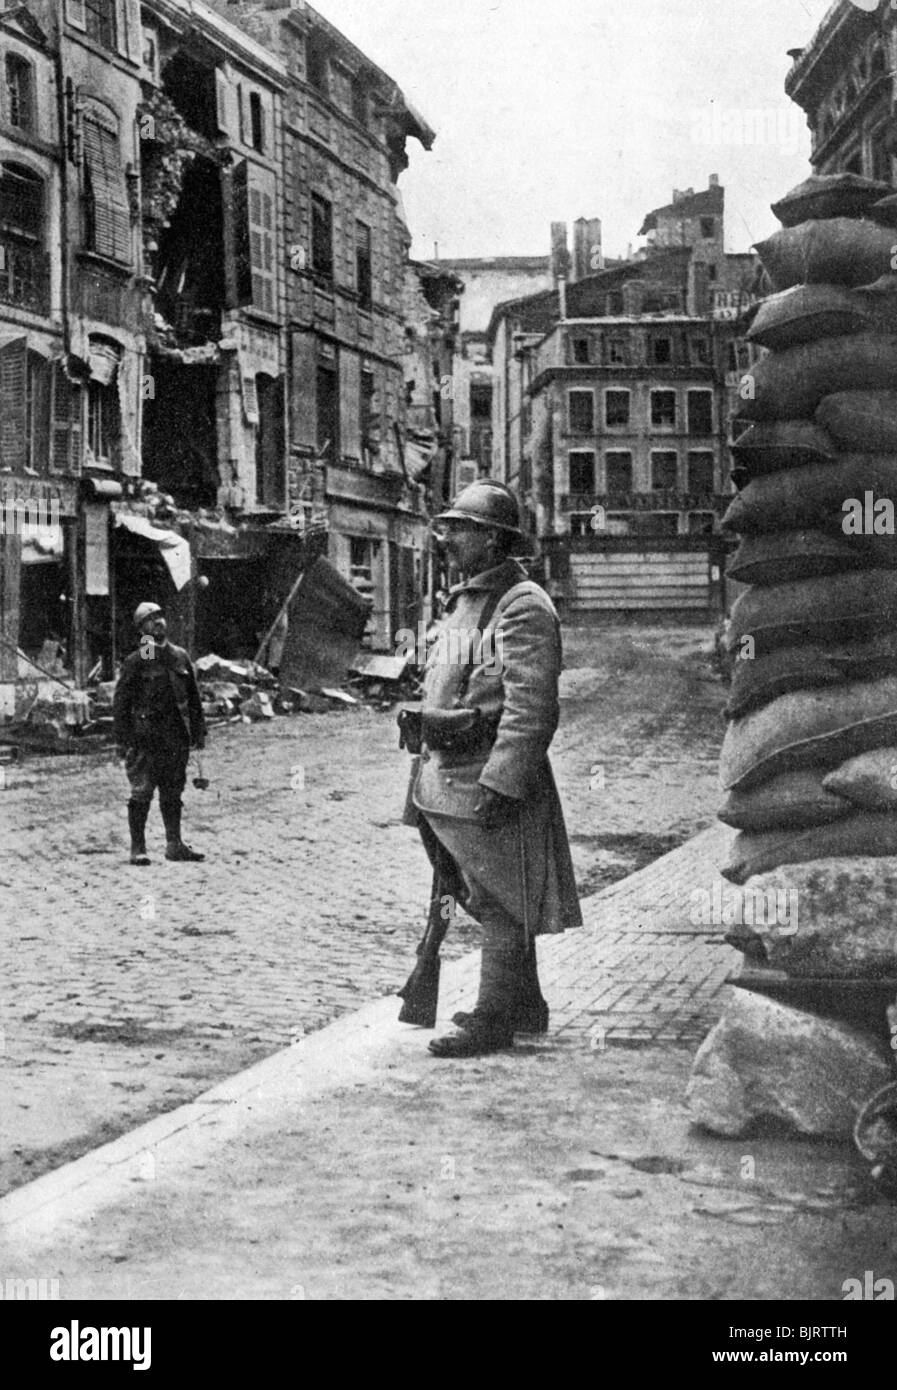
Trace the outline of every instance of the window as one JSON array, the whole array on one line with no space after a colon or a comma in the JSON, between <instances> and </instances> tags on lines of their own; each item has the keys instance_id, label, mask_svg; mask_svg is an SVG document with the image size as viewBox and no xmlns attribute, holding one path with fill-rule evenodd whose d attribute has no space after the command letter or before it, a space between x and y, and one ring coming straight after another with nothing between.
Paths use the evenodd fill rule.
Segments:
<instances>
[{"instance_id":1,"label":"window","mask_svg":"<svg viewBox=\"0 0 897 1390\"><path fill-rule=\"evenodd\" d=\"M687 394L688 414L688 433L694 435L712 435L713 429L712 392L708 391L689 390Z\"/></svg>"},{"instance_id":2,"label":"window","mask_svg":"<svg viewBox=\"0 0 897 1390\"><path fill-rule=\"evenodd\" d=\"M699 495L708 495L714 492L714 454L709 451L689 451L688 456L688 478L687 491L692 494Z\"/></svg>"},{"instance_id":3,"label":"window","mask_svg":"<svg viewBox=\"0 0 897 1390\"><path fill-rule=\"evenodd\" d=\"M331 279L333 275L333 215L331 202L320 194L312 194L312 269L319 274Z\"/></svg>"},{"instance_id":4,"label":"window","mask_svg":"<svg viewBox=\"0 0 897 1390\"><path fill-rule=\"evenodd\" d=\"M605 349L607 365L628 365L628 344L624 337L607 339Z\"/></svg>"},{"instance_id":5,"label":"window","mask_svg":"<svg viewBox=\"0 0 897 1390\"><path fill-rule=\"evenodd\" d=\"M84 0L85 24L87 35L99 44L108 49L116 49L116 27L115 0Z\"/></svg>"},{"instance_id":6,"label":"window","mask_svg":"<svg viewBox=\"0 0 897 1390\"><path fill-rule=\"evenodd\" d=\"M649 513L639 518L639 533L645 535L668 536L674 536L678 534L678 515L674 513L658 513Z\"/></svg>"},{"instance_id":7,"label":"window","mask_svg":"<svg viewBox=\"0 0 897 1390\"><path fill-rule=\"evenodd\" d=\"M6 114L9 124L25 132L33 132L35 127L32 70L31 64L16 54L6 54L5 64Z\"/></svg>"},{"instance_id":8,"label":"window","mask_svg":"<svg viewBox=\"0 0 897 1390\"><path fill-rule=\"evenodd\" d=\"M378 453L378 441L374 438L376 421L375 400L375 379L374 374L371 370L362 368L360 375L360 393L359 397L360 411L360 430L362 450L362 455Z\"/></svg>"},{"instance_id":9,"label":"window","mask_svg":"<svg viewBox=\"0 0 897 1390\"><path fill-rule=\"evenodd\" d=\"M11 232L35 242L43 242L43 182L41 178L25 166L9 163L0 165L0 229Z\"/></svg>"},{"instance_id":10,"label":"window","mask_svg":"<svg viewBox=\"0 0 897 1390\"><path fill-rule=\"evenodd\" d=\"M702 217L700 221L701 238L706 239L713 239L715 235L716 225L715 217Z\"/></svg>"},{"instance_id":11,"label":"window","mask_svg":"<svg viewBox=\"0 0 897 1390\"><path fill-rule=\"evenodd\" d=\"M571 494L582 494L593 495L595 491L595 455L593 451L578 451L569 453L569 489Z\"/></svg>"},{"instance_id":12,"label":"window","mask_svg":"<svg viewBox=\"0 0 897 1390\"><path fill-rule=\"evenodd\" d=\"M651 458L651 481L652 489L656 491L675 491L677 487L678 460L676 452L652 451Z\"/></svg>"},{"instance_id":13,"label":"window","mask_svg":"<svg viewBox=\"0 0 897 1390\"><path fill-rule=\"evenodd\" d=\"M362 222L356 220L355 227L356 249L356 286L360 308L368 311L372 310L372 271L371 228Z\"/></svg>"},{"instance_id":14,"label":"window","mask_svg":"<svg viewBox=\"0 0 897 1390\"><path fill-rule=\"evenodd\" d=\"M46 472L48 449L50 407L50 366L44 358L28 350L25 334L4 344L0 351L0 468L17 472Z\"/></svg>"},{"instance_id":15,"label":"window","mask_svg":"<svg viewBox=\"0 0 897 1390\"><path fill-rule=\"evenodd\" d=\"M329 63L327 49L323 36L316 32L311 32L308 37L306 49L307 67L307 75L309 83L325 95L329 95Z\"/></svg>"},{"instance_id":16,"label":"window","mask_svg":"<svg viewBox=\"0 0 897 1390\"><path fill-rule=\"evenodd\" d=\"M632 492L633 475L632 456L630 452L608 452L605 460L606 482L606 493L611 494L628 494Z\"/></svg>"},{"instance_id":17,"label":"window","mask_svg":"<svg viewBox=\"0 0 897 1390\"><path fill-rule=\"evenodd\" d=\"M691 362L696 365L710 365L710 344L708 339L702 335L693 337L690 342L690 352Z\"/></svg>"},{"instance_id":18,"label":"window","mask_svg":"<svg viewBox=\"0 0 897 1390\"><path fill-rule=\"evenodd\" d=\"M259 152L264 152L265 144L264 115L260 93L251 92L249 96L250 136L250 142L253 148Z\"/></svg>"},{"instance_id":19,"label":"window","mask_svg":"<svg viewBox=\"0 0 897 1390\"><path fill-rule=\"evenodd\" d=\"M471 421L478 422L491 423L492 411L492 385L471 384L470 391L470 415Z\"/></svg>"},{"instance_id":20,"label":"window","mask_svg":"<svg viewBox=\"0 0 897 1390\"><path fill-rule=\"evenodd\" d=\"M574 433L594 434L594 393L590 390L569 390L568 395L568 416L569 430Z\"/></svg>"},{"instance_id":21,"label":"window","mask_svg":"<svg viewBox=\"0 0 897 1390\"><path fill-rule=\"evenodd\" d=\"M624 312L624 298L621 291L617 291L610 294L606 297L606 314L609 316L621 316Z\"/></svg>"},{"instance_id":22,"label":"window","mask_svg":"<svg viewBox=\"0 0 897 1390\"><path fill-rule=\"evenodd\" d=\"M717 281L718 274L716 265L708 263L707 266L707 273L708 281L712 283Z\"/></svg>"},{"instance_id":23,"label":"window","mask_svg":"<svg viewBox=\"0 0 897 1390\"><path fill-rule=\"evenodd\" d=\"M361 125L367 125L368 119L368 98L363 84L358 77L352 79L351 88L351 105L353 118Z\"/></svg>"},{"instance_id":24,"label":"window","mask_svg":"<svg viewBox=\"0 0 897 1390\"><path fill-rule=\"evenodd\" d=\"M651 394L651 423L653 427L674 428L676 424L676 392L667 390L653 390Z\"/></svg>"},{"instance_id":25,"label":"window","mask_svg":"<svg viewBox=\"0 0 897 1390\"><path fill-rule=\"evenodd\" d=\"M349 540L350 544L350 576L352 580L360 579L368 581L372 581L372 574L373 544L372 540L366 537L350 536Z\"/></svg>"},{"instance_id":26,"label":"window","mask_svg":"<svg viewBox=\"0 0 897 1390\"><path fill-rule=\"evenodd\" d=\"M265 313L275 313L274 218L274 173L243 160L233 172L233 202L235 237L235 257L238 303L245 305L249 304Z\"/></svg>"},{"instance_id":27,"label":"window","mask_svg":"<svg viewBox=\"0 0 897 1390\"><path fill-rule=\"evenodd\" d=\"M608 427L621 426L630 426L630 392L626 390L608 390L605 394L605 422Z\"/></svg>"},{"instance_id":28,"label":"window","mask_svg":"<svg viewBox=\"0 0 897 1390\"><path fill-rule=\"evenodd\" d=\"M668 336L659 337L655 336L649 340L649 363L656 365L669 365L672 361L672 339Z\"/></svg>"},{"instance_id":29,"label":"window","mask_svg":"<svg viewBox=\"0 0 897 1390\"><path fill-rule=\"evenodd\" d=\"M319 364L316 373L316 440L318 457L332 464L339 456L338 443L339 400L336 368Z\"/></svg>"},{"instance_id":30,"label":"window","mask_svg":"<svg viewBox=\"0 0 897 1390\"><path fill-rule=\"evenodd\" d=\"M111 468L117 456L120 437L120 414L117 381L106 386L96 381L89 381L87 388L87 432L88 462Z\"/></svg>"},{"instance_id":31,"label":"window","mask_svg":"<svg viewBox=\"0 0 897 1390\"><path fill-rule=\"evenodd\" d=\"M104 109L91 107L83 117L85 245L87 249L125 264L131 263L131 221L117 128L114 116Z\"/></svg>"},{"instance_id":32,"label":"window","mask_svg":"<svg viewBox=\"0 0 897 1390\"><path fill-rule=\"evenodd\" d=\"M713 534L716 528L716 520L714 512L693 512L688 514L688 534L693 535L706 535Z\"/></svg>"},{"instance_id":33,"label":"window","mask_svg":"<svg viewBox=\"0 0 897 1390\"><path fill-rule=\"evenodd\" d=\"M587 337L573 339L572 348L572 359L575 364L586 365L591 362L591 340Z\"/></svg>"}]
</instances>

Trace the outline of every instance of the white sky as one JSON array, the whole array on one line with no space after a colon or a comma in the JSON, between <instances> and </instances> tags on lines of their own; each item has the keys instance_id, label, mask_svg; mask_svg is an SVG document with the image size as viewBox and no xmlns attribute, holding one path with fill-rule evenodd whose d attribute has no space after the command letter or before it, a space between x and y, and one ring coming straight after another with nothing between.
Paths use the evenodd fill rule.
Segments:
<instances>
[{"instance_id":1,"label":"white sky","mask_svg":"<svg viewBox=\"0 0 897 1390\"><path fill-rule=\"evenodd\" d=\"M708 174L716 171L726 189L728 250L743 250L778 227L768 205L811 172L805 115L783 95L789 48L807 44L831 0L312 0L313 6L392 76L438 134L431 153L409 141L411 165L400 181L417 257L431 257L437 240L441 257L548 253L550 221L601 216L605 253L620 256L636 238L644 213L671 200L672 188L706 188ZM698 117L718 109L721 122L702 131Z\"/></svg>"}]
</instances>

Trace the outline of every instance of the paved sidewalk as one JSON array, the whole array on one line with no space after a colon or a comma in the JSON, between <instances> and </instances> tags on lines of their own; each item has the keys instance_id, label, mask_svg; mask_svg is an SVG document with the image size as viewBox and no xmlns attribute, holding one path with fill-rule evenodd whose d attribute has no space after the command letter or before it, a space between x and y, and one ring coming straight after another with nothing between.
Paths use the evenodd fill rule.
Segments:
<instances>
[{"instance_id":1,"label":"paved sidewalk","mask_svg":"<svg viewBox=\"0 0 897 1390\"><path fill-rule=\"evenodd\" d=\"M840 1298L843 1280L872 1267L888 1276L894 1250L894 1209L856 1203L857 1165L844 1147L777 1140L722 1142L691 1130L681 1099L694 1049L680 1044L710 1026L721 1004L721 981L738 957L716 935L688 924L690 893L711 880L730 831L714 828L585 904L586 929L541 942L542 973L553 1010L551 1034L490 1057L445 1064L427 1054L429 1033L397 1024L397 1000L385 999L341 1019L169 1113L0 1200L0 1277L58 1279L60 1298L342 1300ZM445 967L440 1016L469 1001L478 968L475 954Z\"/></svg>"}]
</instances>

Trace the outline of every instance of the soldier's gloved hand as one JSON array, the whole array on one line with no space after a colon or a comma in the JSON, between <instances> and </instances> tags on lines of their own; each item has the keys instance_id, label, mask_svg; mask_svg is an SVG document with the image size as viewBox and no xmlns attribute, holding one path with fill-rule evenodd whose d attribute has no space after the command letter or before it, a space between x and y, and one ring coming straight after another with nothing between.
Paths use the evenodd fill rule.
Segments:
<instances>
[{"instance_id":1,"label":"soldier's gloved hand","mask_svg":"<svg viewBox=\"0 0 897 1390\"><path fill-rule=\"evenodd\" d=\"M479 806L481 821L485 828L494 829L506 824L516 817L521 804L518 799L509 797L488 787L481 787L482 794Z\"/></svg>"}]
</instances>

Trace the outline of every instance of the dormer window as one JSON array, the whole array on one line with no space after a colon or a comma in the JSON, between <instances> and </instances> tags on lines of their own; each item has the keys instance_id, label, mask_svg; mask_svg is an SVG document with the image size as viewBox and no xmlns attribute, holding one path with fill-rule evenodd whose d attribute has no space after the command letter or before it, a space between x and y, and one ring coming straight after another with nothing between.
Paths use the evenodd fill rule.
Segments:
<instances>
[{"instance_id":1,"label":"dormer window","mask_svg":"<svg viewBox=\"0 0 897 1390\"><path fill-rule=\"evenodd\" d=\"M34 91L33 76L31 64L17 54L9 53L5 59L6 116L9 124L24 132L33 132L35 126L34 113Z\"/></svg>"}]
</instances>

